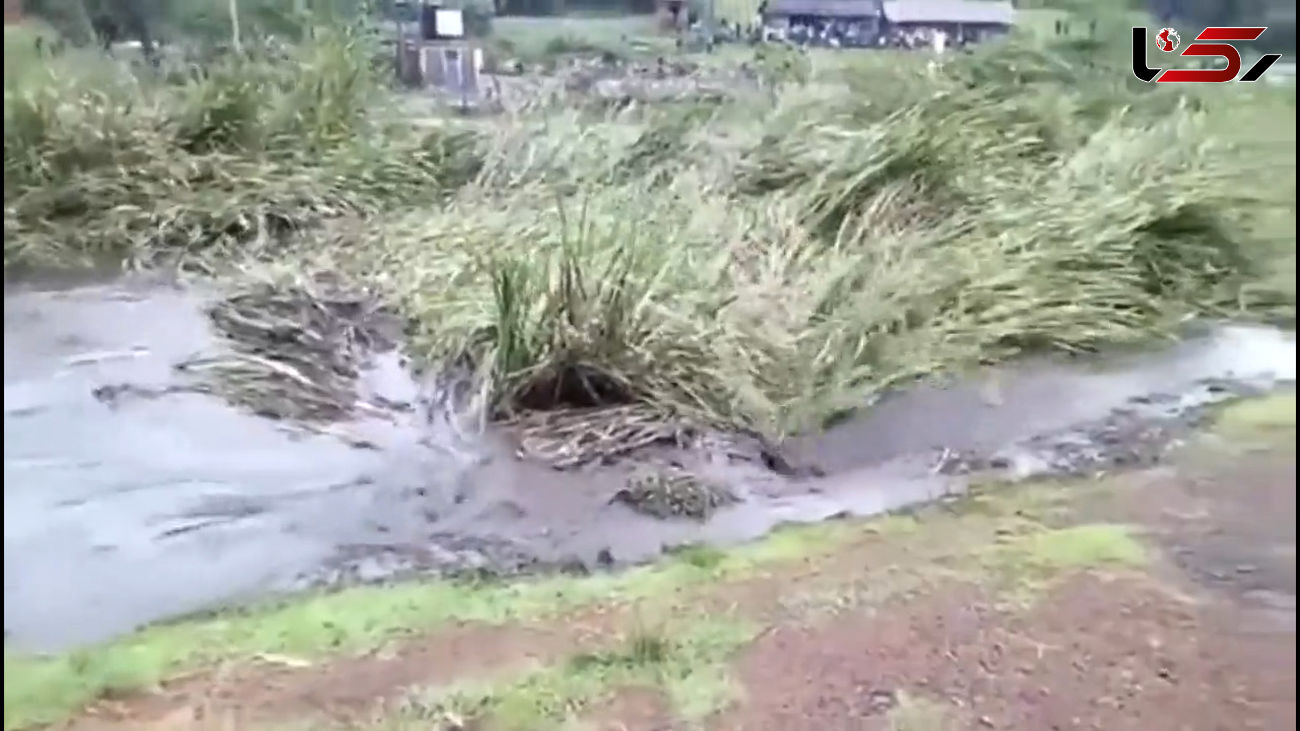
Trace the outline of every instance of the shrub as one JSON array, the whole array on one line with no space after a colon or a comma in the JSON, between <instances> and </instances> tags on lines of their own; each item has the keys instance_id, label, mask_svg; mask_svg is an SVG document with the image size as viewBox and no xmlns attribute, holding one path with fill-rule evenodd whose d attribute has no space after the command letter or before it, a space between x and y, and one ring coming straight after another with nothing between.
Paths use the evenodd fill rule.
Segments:
<instances>
[{"instance_id":1,"label":"shrub","mask_svg":"<svg viewBox=\"0 0 1300 731\"><path fill-rule=\"evenodd\" d=\"M388 98L370 69L365 38L348 30L331 30L294 49L286 64L258 50L250 57L229 55L174 86L136 77L123 68L82 56L44 65L5 87L5 265L56 262L89 254L112 253L142 258L189 256L214 246L226 252L244 243L258 247L283 241L286 235L347 212L367 214L391 204L456 187L477 171L474 136L436 128L423 134L384 123L375 112Z\"/></svg>"}]
</instances>

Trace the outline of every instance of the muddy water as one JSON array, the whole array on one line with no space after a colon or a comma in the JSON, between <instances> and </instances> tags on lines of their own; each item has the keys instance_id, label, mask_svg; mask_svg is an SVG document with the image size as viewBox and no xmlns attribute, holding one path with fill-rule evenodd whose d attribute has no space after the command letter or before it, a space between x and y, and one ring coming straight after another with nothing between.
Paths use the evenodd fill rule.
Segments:
<instances>
[{"instance_id":1,"label":"muddy water","mask_svg":"<svg viewBox=\"0 0 1300 731\"><path fill-rule=\"evenodd\" d=\"M499 573L549 566L589 566L645 560L674 545L696 541L727 543L757 537L779 523L886 511L958 491L966 468L994 466L1020 474L1078 468L1105 462L1151 434L1153 425L1174 424L1190 409L1243 388L1266 388L1296 378L1294 336L1266 329L1223 326L1160 352L1113 356L1098 364L1044 360L949 384L934 383L885 400L863 417L793 445L828 471L826 478L790 481L752 466L717 464L706 455L682 454L673 458L733 484L744 500L705 523L649 519L609 500L627 475L617 467L566 474L517 461L501 435L477 433L435 408L336 425L327 433L308 433L235 410L211 396L167 389L183 384L172 365L217 347L203 313L204 295L141 281L5 290L5 630L8 644L44 650L102 639L147 622L280 590L417 573L484 569ZM391 360L379 359L362 390L395 401L421 402L426 393Z\"/></svg>"}]
</instances>

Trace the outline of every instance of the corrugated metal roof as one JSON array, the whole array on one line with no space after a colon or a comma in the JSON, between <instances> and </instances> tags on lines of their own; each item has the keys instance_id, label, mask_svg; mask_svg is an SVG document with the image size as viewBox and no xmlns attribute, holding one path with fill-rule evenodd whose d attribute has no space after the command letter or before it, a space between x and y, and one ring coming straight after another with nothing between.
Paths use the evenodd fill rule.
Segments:
<instances>
[{"instance_id":1,"label":"corrugated metal roof","mask_svg":"<svg viewBox=\"0 0 1300 731\"><path fill-rule=\"evenodd\" d=\"M810 16L832 18L878 17L881 13L881 0L770 0L765 14L775 16Z\"/></svg>"},{"instance_id":2,"label":"corrugated metal roof","mask_svg":"<svg viewBox=\"0 0 1300 731\"><path fill-rule=\"evenodd\" d=\"M959 23L1013 25L1015 18L1015 10L1011 2L998 2L991 0L887 0L883 3L884 15L891 23Z\"/></svg>"}]
</instances>

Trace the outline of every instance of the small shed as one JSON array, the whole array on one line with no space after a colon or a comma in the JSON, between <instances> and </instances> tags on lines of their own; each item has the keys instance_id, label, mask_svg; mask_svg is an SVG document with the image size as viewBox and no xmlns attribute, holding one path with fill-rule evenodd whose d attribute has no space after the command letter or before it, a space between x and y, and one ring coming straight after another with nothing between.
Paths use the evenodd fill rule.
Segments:
<instances>
[{"instance_id":1,"label":"small shed","mask_svg":"<svg viewBox=\"0 0 1300 731\"><path fill-rule=\"evenodd\" d=\"M470 96L477 96L481 90L480 78L484 61L482 49L469 41L448 39L429 40L407 37L400 42L399 77L410 86L429 87Z\"/></svg>"},{"instance_id":2,"label":"small shed","mask_svg":"<svg viewBox=\"0 0 1300 731\"><path fill-rule=\"evenodd\" d=\"M1011 2L987 0L884 0L883 11L885 24L891 32L941 31L954 39L965 42L977 41L1007 33L1015 23L1016 11Z\"/></svg>"},{"instance_id":3,"label":"small shed","mask_svg":"<svg viewBox=\"0 0 1300 731\"><path fill-rule=\"evenodd\" d=\"M462 11L458 9L447 9L430 2L421 2L417 9L416 20L412 29L401 23L398 30L397 67L398 77L408 85L427 88L431 87L459 95L466 99L477 97L481 91L480 75L483 67L483 53L481 48L466 36Z\"/></svg>"}]
</instances>

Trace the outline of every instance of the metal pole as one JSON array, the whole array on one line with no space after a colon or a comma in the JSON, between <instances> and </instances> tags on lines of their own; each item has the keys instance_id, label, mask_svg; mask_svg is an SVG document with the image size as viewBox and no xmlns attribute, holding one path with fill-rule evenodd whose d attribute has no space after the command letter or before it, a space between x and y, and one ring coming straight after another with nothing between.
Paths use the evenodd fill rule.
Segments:
<instances>
[{"instance_id":1,"label":"metal pole","mask_svg":"<svg viewBox=\"0 0 1300 731\"><path fill-rule=\"evenodd\" d=\"M242 53L242 48L238 12L238 5L237 0L229 0L228 4L230 17L232 36L232 44L233 50L237 53Z\"/></svg>"}]
</instances>

